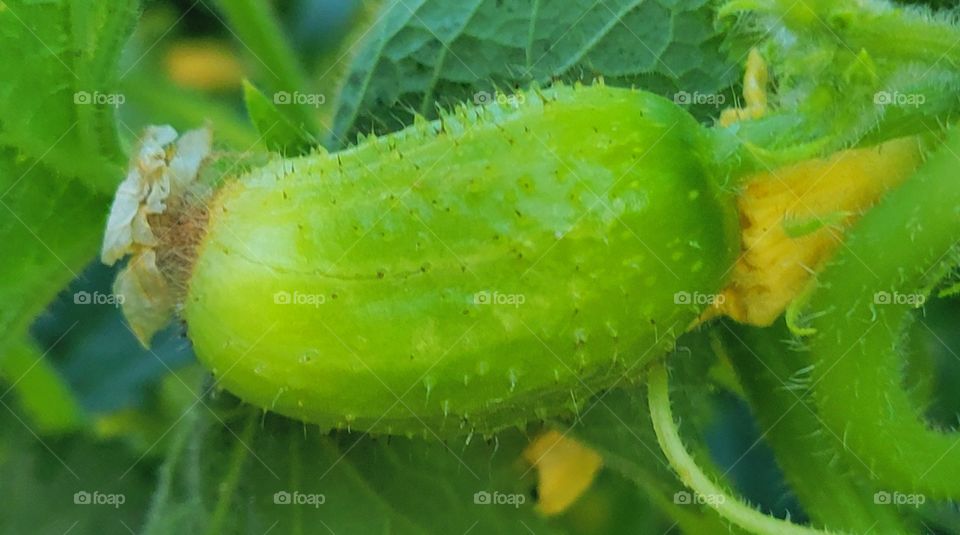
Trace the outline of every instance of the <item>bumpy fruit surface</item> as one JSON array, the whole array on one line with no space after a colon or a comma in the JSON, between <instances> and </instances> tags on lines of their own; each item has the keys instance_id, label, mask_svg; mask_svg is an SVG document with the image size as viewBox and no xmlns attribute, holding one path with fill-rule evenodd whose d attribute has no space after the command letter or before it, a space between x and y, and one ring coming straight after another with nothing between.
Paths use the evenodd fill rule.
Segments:
<instances>
[{"instance_id":1,"label":"bumpy fruit surface","mask_svg":"<svg viewBox=\"0 0 960 535\"><path fill-rule=\"evenodd\" d=\"M643 364L667 351L719 291L740 247L732 198L720 189L704 128L676 104L647 93L598 85L528 92L486 107L463 107L433 123L422 123L388 136L364 139L351 150L275 162L224 186L212 201L207 232L198 250L184 312L197 353L227 390L260 407L320 425L388 433L452 435L489 432L535 419L584 409L592 393L641 376Z\"/></svg>"}]
</instances>

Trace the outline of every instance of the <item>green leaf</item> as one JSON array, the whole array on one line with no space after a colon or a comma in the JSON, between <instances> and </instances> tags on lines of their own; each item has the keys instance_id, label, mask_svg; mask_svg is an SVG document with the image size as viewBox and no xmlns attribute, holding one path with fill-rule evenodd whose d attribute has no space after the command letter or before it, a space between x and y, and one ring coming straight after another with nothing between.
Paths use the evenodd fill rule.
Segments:
<instances>
[{"instance_id":1,"label":"green leaf","mask_svg":"<svg viewBox=\"0 0 960 535\"><path fill-rule=\"evenodd\" d=\"M111 193L124 159L116 134L115 111L125 100L125 96L115 91L116 67L122 45L132 28L138 9L136 0L124 0L106 3L65 1L35 2L12 0L4 3L0 15L0 76L5 82L0 89L0 144L18 149L18 157L42 160L54 170L65 175L80 178L102 193Z\"/></svg>"},{"instance_id":2,"label":"green leaf","mask_svg":"<svg viewBox=\"0 0 960 535\"><path fill-rule=\"evenodd\" d=\"M122 177L122 154L115 125L115 108L125 97L113 89L116 81L115 65L123 43L133 25L137 9L134 0L106 3L75 2L65 0L42 2L17 0L0 3L0 94L0 240L4 245L4 260L0 266L0 298L4 302L0 316L0 359L17 358L30 322L96 252L109 198L116 182ZM32 387L60 391L54 376L48 374L49 382ZM52 413L41 417L56 421L69 417ZM55 411L63 404L51 403L48 410ZM15 362L4 366L16 370Z\"/></svg>"},{"instance_id":3,"label":"green leaf","mask_svg":"<svg viewBox=\"0 0 960 535\"><path fill-rule=\"evenodd\" d=\"M0 377L17 391L22 410L42 435L76 429L82 421L82 411L69 387L46 358L35 346L25 341L21 341L8 347L4 358L0 359Z\"/></svg>"},{"instance_id":4,"label":"green leaf","mask_svg":"<svg viewBox=\"0 0 960 535\"><path fill-rule=\"evenodd\" d=\"M506 533L532 532L548 534L557 532L534 511L532 491L536 472L519 459L527 440L520 432L507 433L492 441L442 442L434 439L374 438L354 433L321 433L316 427L262 413L247 405L236 405L232 398L218 403L214 411L198 405L188 416L163 469L146 530L146 534L191 533L312 533L322 528L337 533ZM490 492L515 504L477 504L474 499L477 492Z\"/></svg>"},{"instance_id":5,"label":"green leaf","mask_svg":"<svg viewBox=\"0 0 960 535\"><path fill-rule=\"evenodd\" d=\"M292 95L301 94L316 96L311 90L308 79L293 50L285 37L282 29L269 3L261 0L219 0L215 3L225 15L231 31L253 58L255 66L260 73L259 78L271 93ZM296 126L310 132L319 132L319 112L304 102L291 101L291 105L286 107L284 112Z\"/></svg>"},{"instance_id":6,"label":"green leaf","mask_svg":"<svg viewBox=\"0 0 960 535\"><path fill-rule=\"evenodd\" d=\"M15 361L28 357L22 352L33 346L26 341L28 326L55 295L74 278L95 252L99 241L102 218L108 203L106 198L93 192L77 180L63 179L43 164L30 160L17 164L14 149L0 147L0 186L8 188L5 196L0 199L0 239L6 244L3 261L0 265L0 280L5 281L0 290L4 305L0 310L0 365L6 372L6 380L15 385L18 391L41 389L59 390L54 374L47 376L51 381L39 386L40 375L31 370L31 382L17 382L27 371ZM73 418L60 413L56 403L32 404L26 396L33 396L36 392L23 392L20 398L34 409L28 413L39 420L68 421Z\"/></svg>"},{"instance_id":7,"label":"green leaf","mask_svg":"<svg viewBox=\"0 0 960 535\"><path fill-rule=\"evenodd\" d=\"M714 28L712 3L702 0L615 0L597 3L591 0L528 0L505 2L494 0L463 0L453 4L439 0L389 1L377 23L372 27L349 68L345 83L338 95L330 148L349 144L357 132L392 131L411 123L414 113L434 117L437 106L449 107L457 103L494 97L498 89L504 91L555 80L586 80L604 76L608 84L640 87L671 97L680 92L712 94L730 86L738 77L741 70L720 51L724 39ZM716 107L696 110L701 117L720 114Z\"/></svg>"},{"instance_id":8,"label":"green leaf","mask_svg":"<svg viewBox=\"0 0 960 535\"><path fill-rule=\"evenodd\" d=\"M347 76L357 54L363 48L361 44L384 12L384 7L389 4L388 0L366 0L362 2L355 2L343 35L335 41L336 45L328 49L321 50L312 63L312 72L317 86L331 96L341 93L347 82ZM335 107L331 104L321 108L320 118L327 132L331 126Z\"/></svg>"},{"instance_id":9,"label":"green leaf","mask_svg":"<svg viewBox=\"0 0 960 535\"><path fill-rule=\"evenodd\" d=\"M317 141L308 132L294 124L288 117L278 110L277 106L247 80L243 85L245 102L250 119L256 127L264 144L272 151L288 155L307 154L317 145Z\"/></svg>"},{"instance_id":10,"label":"green leaf","mask_svg":"<svg viewBox=\"0 0 960 535\"><path fill-rule=\"evenodd\" d=\"M143 514L151 495L153 466L140 460L117 441L97 442L85 435L53 439L41 436L22 415L15 413L5 402L0 402L0 490L4 497L0 522L0 533L12 535L26 533L45 535L134 532L141 526Z\"/></svg>"}]
</instances>

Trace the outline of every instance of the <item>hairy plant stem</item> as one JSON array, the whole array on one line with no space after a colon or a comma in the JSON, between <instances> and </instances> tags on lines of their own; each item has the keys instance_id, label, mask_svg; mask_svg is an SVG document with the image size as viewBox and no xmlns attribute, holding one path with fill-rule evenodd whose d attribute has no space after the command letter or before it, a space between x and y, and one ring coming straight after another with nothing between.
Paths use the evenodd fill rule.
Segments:
<instances>
[{"instance_id":1,"label":"hairy plant stem","mask_svg":"<svg viewBox=\"0 0 960 535\"><path fill-rule=\"evenodd\" d=\"M960 433L932 430L902 384L902 339L908 325L917 320L913 312L932 288L958 264L957 239L960 234L960 189L957 182L957 170L960 165L960 129L954 128L945 143L910 180L887 196L854 227L841 252L819 277L818 290L812 294L807 308L815 334L809 341L814 365L812 376L814 391L823 421L837 437L843 437L842 446L858 465L866 465L890 492L922 492L926 498L960 499L960 450L957 446Z\"/></svg>"},{"instance_id":2,"label":"hairy plant stem","mask_svg":"<svg viewBox=\"0 0 960 535\"><path fill-rule=\"evenodd\" d=\"M672 414L669 395L667 368L660 362L650 367L648 373L649 403L652 421L660 446L673 468L684 483L696 493L711 498L704 501L722 516L734 524L752 533L763 535L822 535L836 532L828 532L802 526L764 514L754 509L716 484L701 469L683 445L678 428Z\"/></svg>"}]
</instances>

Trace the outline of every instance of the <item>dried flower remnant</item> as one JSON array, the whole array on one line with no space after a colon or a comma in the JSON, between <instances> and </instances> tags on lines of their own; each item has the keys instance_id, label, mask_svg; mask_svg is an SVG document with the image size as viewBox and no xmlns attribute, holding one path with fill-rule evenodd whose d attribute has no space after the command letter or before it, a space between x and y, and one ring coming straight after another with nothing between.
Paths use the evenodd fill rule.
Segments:
<instances>
[{"instance_id":1,"label":"dried flower remnant","mask_svg":"<svg viewBox=\"0 0 960 535\"><path fill-rule=\"evenodd\" d=\"M192 130L179 137L171 126L152 126L147 129L131 162L127 176L118 189L109 214L101 256L101 261L110 266L129 255L129 262L118 275L114 285L115 294L124 296L124 312L132 330L143 344L147 345L151 337L170 320L176 308L176 293L172 292L167 278L158 266L156 249L163 237L155 234L156 221L152 218L166 214L169 205L188 193L190 187L195 183L202 164L211 152L212 134L208 127Z\"/></svg>"}]
</instances>

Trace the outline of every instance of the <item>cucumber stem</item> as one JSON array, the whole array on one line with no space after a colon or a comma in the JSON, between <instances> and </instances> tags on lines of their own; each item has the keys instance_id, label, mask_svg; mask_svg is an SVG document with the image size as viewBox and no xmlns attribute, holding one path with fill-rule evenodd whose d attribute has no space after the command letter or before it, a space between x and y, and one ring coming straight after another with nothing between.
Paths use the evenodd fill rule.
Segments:
<instances>
[{"instance_id":1,"label":"cucumber stem","mask_svg":"<svg viewBox=\"0 0 960 535\"><path fill-rule=\"evenodd\" d=\"M870 466L870 472L892 491L925 493L925 498L960 499L960 452L958 431L944 432L931 428L903 385L901 346L906 327L916 320L913 310L924 301L930 290L960 262L956 241L960 231L960 190L957 186L957 170L960 163L960 128L953 128L942 148L933 153L918 173L888 195L854 227L841 252L819 277L817 291L812 294L807 306L816 335L809 339L814 364L812 380L822 419L842 441L843 449L860 463Z\"/></svg>"}]
</instances>

